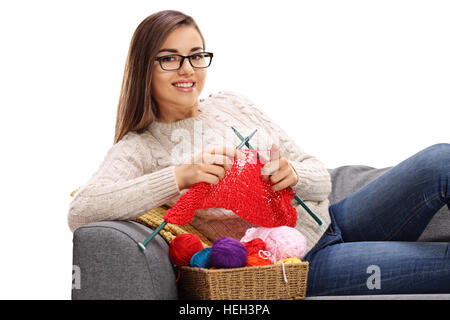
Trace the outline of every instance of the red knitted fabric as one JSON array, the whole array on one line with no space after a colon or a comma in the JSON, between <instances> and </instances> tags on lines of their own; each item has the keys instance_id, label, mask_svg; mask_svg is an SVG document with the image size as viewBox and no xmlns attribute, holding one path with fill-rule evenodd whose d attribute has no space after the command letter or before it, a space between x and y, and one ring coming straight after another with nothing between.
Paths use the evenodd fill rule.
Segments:
<instances>
[{"instance_id":1,"label":"red knitted fabric","mask_svg":"<svg viewBox=\"0 0 450 320\"><path fill-rule=\"evenodd\" d=\"M287 188L275 192L271 190L272 181L263 181L260 173L263 166L255 151L247 150L242 150L246 155L246 161L235 158L232 168L226 172L225 176L215 185L203 182L194 185L165 213L164 220L172 224L183 225L191 221L196 210L214 208L222 208L233 211L237 215L253 224L265 227L289 226L295 227L297 219L297 212L291 203L295 195Z\"/></svg>"}]
</instances>

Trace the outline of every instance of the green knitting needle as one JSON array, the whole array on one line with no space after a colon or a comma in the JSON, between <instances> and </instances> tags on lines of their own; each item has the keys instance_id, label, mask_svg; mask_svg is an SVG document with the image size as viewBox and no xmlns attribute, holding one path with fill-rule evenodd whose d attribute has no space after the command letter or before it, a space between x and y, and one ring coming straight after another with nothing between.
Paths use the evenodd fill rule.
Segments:
<instances>
[{"instance_id":1,"label":"green knitting needle","mask_svg":"<svg viewBox=\"0 0 450 320\"><path fill-rule=\"evenodd\" d=\"M249 144L249 142L248 142L253 136L257 131L257 129L254 131L247 137L245 139L241 136L242 137L241 140L242 140L241 144L240 144L235 148L237 149L241 149L244 145L244 144L248 146Z\"/></svg>"},{"instance_id":2,"label":"green knitting needle","mask_svg":"<svg viewBox=\"0 0 450 320\"><path fill-rule=\"evenodd\" d=\"M289 188L293 193L295 199L311 216L320 226L324 225L320 218L315 215L308 207L298 196L292 189L290 186ZM231 127L235 134L240 138L242 142L236 149L240 149L244 144L250 149L254 151L256 150L250 145L249 140L254 134L256 130L249 136L245 138L233 127ZM261 158L261 159L265 160L264 158L257 153L257 159Z\"/></svg>"},{"instance_id":3,"label":"green knitting needle","mask_svg":"<svg viewBox=\"0 0 450 320\"><path fill-rule=\"evenodd\" d=\"M163 221L142 243L140 242L139 241L138 245L144 252L146 249L146 245L162 230L167 223L167 221Z\"/></svg>"},{"instance_id":4,"label":"green knitting needle","mask_svg":"<svg viewBox=\"0 0 450 320\"><path fill-rule=\"evenodd\" d=\"M242 143L237 147L235 148L240 149L243 145L244 142L245 144L249 149L254 150L254 148L250 146L249 139L245 138L233 127L231 127L232 129L235 133L242 141ZM257 154L258 159L259 158L259 154ZM253 132L256 132L257 128L256 130Z\"/></svg>"}]
</instances>

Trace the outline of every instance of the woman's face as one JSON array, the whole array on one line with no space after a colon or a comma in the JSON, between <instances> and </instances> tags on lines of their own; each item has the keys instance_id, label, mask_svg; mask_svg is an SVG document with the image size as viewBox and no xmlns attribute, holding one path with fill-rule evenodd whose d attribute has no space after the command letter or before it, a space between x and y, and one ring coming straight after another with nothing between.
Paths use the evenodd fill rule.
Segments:
<instances>
[{"instance_id":1,"label":"woman's face","mask_svg":"<svg viewBox=\"0 0 450 320\"><path fill-rule=\"evenodd\" d=\"M151 88L153 97L156 101L160 110L161 120L168 122L179 120L197 115L197 109L199 97L203 89L206 77L206 69L193 68L187 59L184 59L183 64L180 69L172 71L166 71L162 69L158 61L154 62ZM203 44L201 36L195 28L191 26L184 26L176 29L170 33L156 57L173 54L179 54L185 56L198 52L203 52ZM187 86L192 82L192 87L185 87L187 82ZM182 82L184 82L184 87L179 87Z\"/></svg>"}]
</instances>

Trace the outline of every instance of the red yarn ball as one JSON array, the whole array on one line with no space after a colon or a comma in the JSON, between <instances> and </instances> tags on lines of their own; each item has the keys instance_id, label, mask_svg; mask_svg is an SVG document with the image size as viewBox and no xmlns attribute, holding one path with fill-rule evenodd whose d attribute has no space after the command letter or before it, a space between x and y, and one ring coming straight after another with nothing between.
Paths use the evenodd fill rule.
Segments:
<instances>
[{"instance_id":1,"label":"red yarn ball","mask_svg":"<svg viewBox=\"0 0 450 320\"><path fill-rule=\"evenodd\" d=\"M267 251L266 246L266 245L264 241L260 238L256 238L254 239L246 242L242 242L246 248L249 256L254 254L258 254L259 250Z\"/></svg>"},{"instance_id":2,"label":"red yarn ball","mask_svg":"<svg viewBox=\"0 0 450 320\"><path fill-rule=\"evenodd\" d=\"M177 266L189 266L191 258L194 254L203 249L203 245L199 237L193 234L189 233L177 235L170 243L169 248L169 256L173 263Z\"/></svg>"}]
</instances>

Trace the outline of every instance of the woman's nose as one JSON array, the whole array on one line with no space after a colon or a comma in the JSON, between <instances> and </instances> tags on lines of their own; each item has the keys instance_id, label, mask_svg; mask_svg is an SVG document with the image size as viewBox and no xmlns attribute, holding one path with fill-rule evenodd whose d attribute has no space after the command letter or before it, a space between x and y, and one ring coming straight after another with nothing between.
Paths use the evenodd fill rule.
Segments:
<instances>
[{"instance_id":1,"label":"woman's nose","mask_svg":"<svg viewBox=\"0 0 450 320\"><path fill-rule=\"evenodd\" d=\"M179 70L178 70L180 74L192 74L194 70L189 61L188 58L185 58Z\"/></svg>"}]
</instances>

